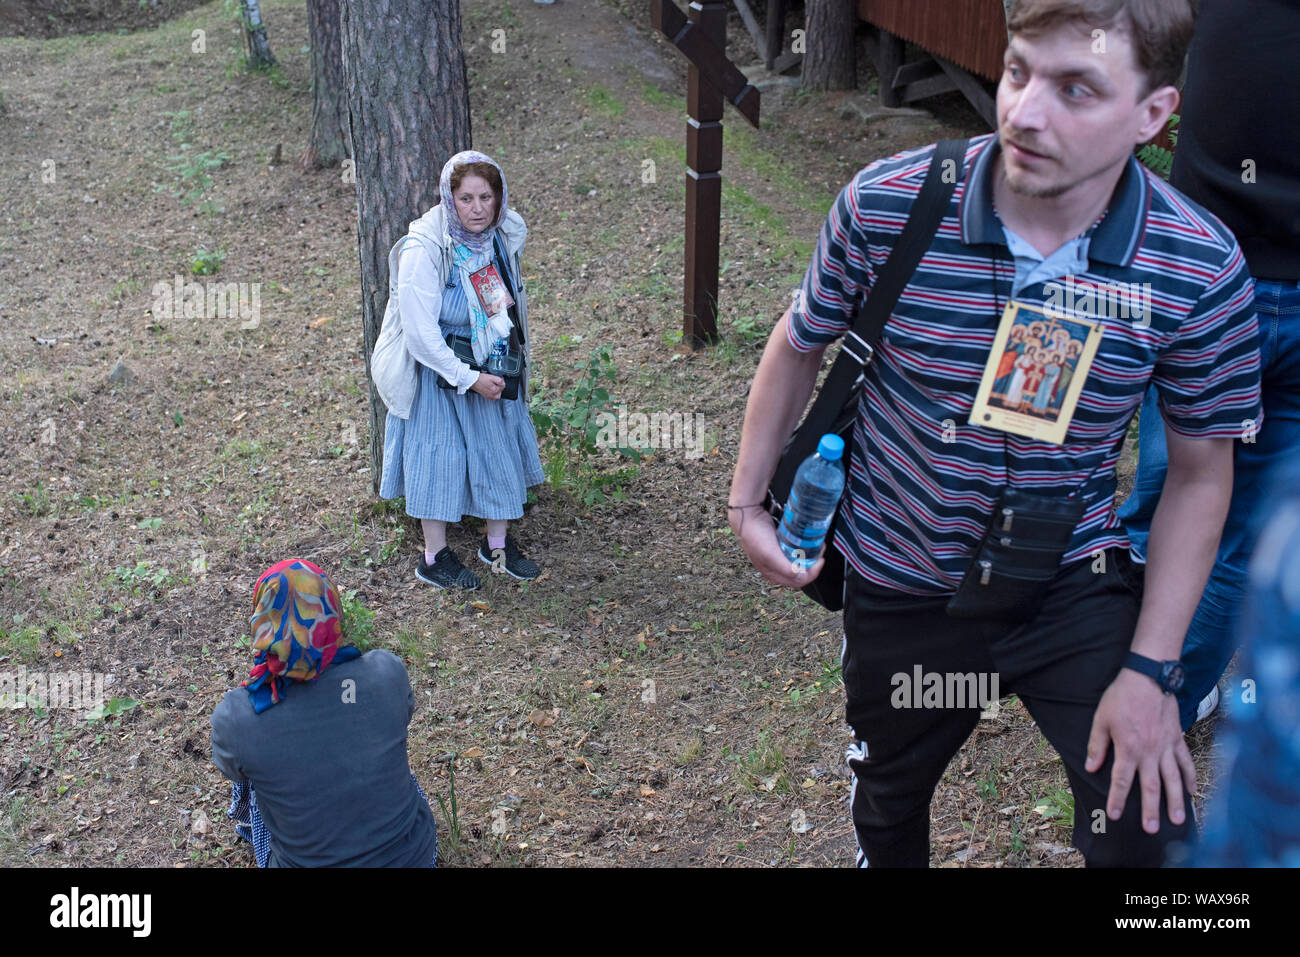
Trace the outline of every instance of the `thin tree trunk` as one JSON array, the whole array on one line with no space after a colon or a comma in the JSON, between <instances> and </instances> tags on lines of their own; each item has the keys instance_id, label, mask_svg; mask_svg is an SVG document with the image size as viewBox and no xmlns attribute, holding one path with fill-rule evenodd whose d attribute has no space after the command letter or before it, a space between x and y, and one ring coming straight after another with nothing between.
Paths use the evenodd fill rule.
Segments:
<instances>
[{"instance_id":1,"label":"thin tree trunk","mask_svg":"<svg viewBox=\"0 0 1300 957\"><path fill-rule=\"evenodd\" d=\"M857 21L854 0L808 0L806 7L806 50L802 72L802 86L814 90L846 90L856 88L856 32Z\"/></svg>"},{"instance_id":2,"label":"thin tree trunk","mask_svg":"<svg viewBox=\"0 0 1300 957\"><path fill-rule=\"evenodd\" d=\"M303 169L335 166L348 156L347 141L347 99L343 76L340 27L340 0L307 0L308 20L311 49L313 110L309 141L300 161Z\"/></svg>"},{"instance_id":3,"label":"thin tree trunk","mask_svg":"<svg viewBox=\"0 0 1300 957\"><path fill-rule=\"evenodd\" d=\"M462 48L459 0L341 0L342 61L349 114L349 154L354 158L358 208L358 238L363 320L363 345L370 396L371 472L376 493L380 486L386 410L373 385L369 364L388 297L387 257L392 244L406 232L409 223L439 202L438 181L443 163L455 153L471 146L468 80Z\"/></svg>"},{"instance_id":4,"label":"thin tree trunk","mask_svg":"<svg viewBox=\"0 0 1300 957\"><path fill-rule=\"evenodd\" d=\"M266 28L261 18L259 0L242 0L244 11L243 22L248 50L248 68L256 70L267 69L276 63L266 36Z\"/></svg>"}]
</instances>

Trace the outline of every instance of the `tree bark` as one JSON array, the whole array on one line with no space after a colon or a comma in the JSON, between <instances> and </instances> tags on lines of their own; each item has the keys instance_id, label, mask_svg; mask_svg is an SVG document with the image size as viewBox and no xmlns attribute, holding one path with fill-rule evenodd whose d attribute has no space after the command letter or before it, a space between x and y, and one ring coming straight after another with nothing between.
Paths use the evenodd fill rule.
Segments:
<instances>
[{"instance_id":1,"label":"tree bark","mask_svg":"<svg viewBox=\"0 0 1300 957\"><path fill-rule=\"evenodd\" d=\"M857 21L854 0L808 0L806 7L806 49L802 72L802 87L814 90L847 90L856 88L856 31Z\"/></svg>"},{"instance_id":2,"label":"tree bark","mask_svg":"<svg viewBox=\"0 0 1300 957\"><path fill-rule=\"evenodd\" d=\"M300 161L304 169L320 168L337 165L348 156L347 141L347 99L343 76L340 27L340 0L308 0L307 8L311 51L313 107L311 130L308 143Z\"/></svg>"},{"instance_id":3,"label":"tree bark","mask_svg":"<svg viewBox=\"0 0 1300 957\"><path fill-rule=\"evenodd\" d=\"M341 0L342 61L348 108L348 151L354 159L358 207L357 219L363 322L363 347L370 396L371 472L376 493L380 486L386 409L374 388L370 362L388 298L387 256L394 242L407 232L408 224L439 202L438 181L442 166L450 156L471 146L468 79L462 50L459 0Z\"/></svg>"},{"instance_id":4,"label":"tree bark","mask_svg":"<svg viewBox=\"0 0 1300 957\"><path fill-rule=\"evenodd\" d=\"M261 18L259 0L243 0L243 23L248 50L248 67L255 70L268 69L276 64L266 36L266 28Z\"/></svg>"}]
</instances>

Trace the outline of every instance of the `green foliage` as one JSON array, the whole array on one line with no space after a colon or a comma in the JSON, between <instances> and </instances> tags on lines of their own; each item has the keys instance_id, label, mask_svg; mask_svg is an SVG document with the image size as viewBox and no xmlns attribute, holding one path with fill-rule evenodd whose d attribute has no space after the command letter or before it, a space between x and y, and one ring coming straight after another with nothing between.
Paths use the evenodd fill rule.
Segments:
<instances>
[{"instance_id":1,"label":"green foliage","mask_svg":"<svg viewBox=\"0 0 1300 957\"><path fill-rule=\"evenodd\" d=\"M172 191L172 195L181 200L181 205L188 205L195 200L201 198L203 194L212 184L212 177L208 174L210 170L219 168L226 162L230 161L230 156L221 151L210 150L192 155L183 153L170 157L171 163L168 167L179 178L178 188ZM205 211L215 211L216 207L208 200L199 207Z\"/></svg>"},{"instance_id":2,"label":"green foliage","mask_svg":"<svg viewBox=\"0 0 1300 957\"><path fill-rule=\"evenodd\" d=\"M33 490L29 492L20 493L19 497L29 514L33 517L38 517L48 514L51 510L51 503L48 491L39 480Z\"/></svg>"},{"instance_id":3,"label":"green foliage","mask_svg":"<svg viewBox=\"0 0 1300 957\"><path fill-rule=\"evenodd\" d=\"M192 274L198 276L214 274L219 271L226 255L226 250L223 248L211 251L201 247L195 253L191 260L190 267Z\"/></svg>"},{"instance_id":4,"label":"green foliage","mask_svg":"<svg viewBox=\"0 0 1300 957\"><path fill-rule=\"evenodd\" d=\"M342 635L363 654L370 649L374 635L374 611L366 607L363 601L356 599L357 590L353 589L340 595L342 606Z\"/></svg>"},{"instance_id":5,"label":"green foliage","mask_svg":"<svg viewBox=\"0 0 1300 957\"><path fill-rule=\"evenodd\" d=\"M789 697L792 704L806 703L813 697L827 690L837 690L843 683L840 663L832 664L828 662L822 662L822 675L805 688L792 688L789 692Z\"/></svg>"},{"instance_id":6,"label":"green foliage","mask_svg":"<svg viewBox=\"0 0 1300 957\"><path fill-rule=\"evenodd\" d=\"M113 697L106 703L90 711L86 716L86 721L94 721L103 720L110 717L117 717L139 706L140 702L128 697Z\"/></svg>"},{"instance_id":7,"label":"green foliage","mask_svg":"<svg viewBox=\"0 0 1300 957\"><path fill-rule=\"evenodd\" d=\"M732 325L736 330L747 342L752 343L766 340L771 330L767 328L764 320L758 316L743 316L732 320Z\"/></svg>"},{"instance_id":8,"label":"green foliage","mask_svg":"<svg viewBox=\"0 0 1300 957\"><path fill-rule=\"evenodd\" d=\"M761 730L755 747L739 759L736 777L737 782L748 791L761 787L764 791L775 792L789 790L790 784L786 770L786 757L783 750L772 738L766 730Z\"/></svg>"},{"instance_id":9,"label":"green foliage","mask_svg":"<svg viewBox=\"0 0 1300 957\"><path fill-rule=\"evenodd\" d=\"M168 569L161 567L154 567L152 562L140 561L134 566L119 566L115 568L110 579L124 587L133 595L137 595L149 585L154 590L159 590L172 584L173 578Z\"/></svg>"},{"instance_id":10,"label":"green foliage","mask_svg":"<svg viewBox=\"0 0 1300 957\"><path fill-rule=\"evenodd\" d=\"M16 629L10 631L0 630L0 652L7 657L28 663L34 663L37 659L39 644L43 629L35 625L22 626L20 616L15 616Z\"/></svg>"},{"instance_id":11,"label":"green foliage","mask_svg":"<svg viewBox=\"0 0 1300 957\"><path fill-rule=\"evenodd\" d=\"M576 363L574 367L579 373L576 383L557 399L548 400L540 390L534 390L529 401L529 410L543 448L544 467L548 482L558 489L567 491L588 507L626 499L625 484L635 476L635 468L622 468L610 473L601 470L597 462L608 448L599 441L603 420L612 420L614 413L607 410L614 400L602 382L615 383L617 372L607 345L593 350L587 360ZM642 454L634 448L608 446L622 457L639 463Z\"/></svg>"},{"instance_id":12,"label":"green foliage","mask_svg":"<svg viewBox=\"0 0 1300 957\"><path fill-rule=\"evenodd\" d=\"M1173 152L1169 149L1151 144L1147 144L1138 151L1138 160L1162 178L1168 180L1172 168ZM1176 148L1178 136L1177 126L1179 121L1179 115L1175 113L1170 116L1167 128L1170 144Z\"/></svg>"}]
</instances>

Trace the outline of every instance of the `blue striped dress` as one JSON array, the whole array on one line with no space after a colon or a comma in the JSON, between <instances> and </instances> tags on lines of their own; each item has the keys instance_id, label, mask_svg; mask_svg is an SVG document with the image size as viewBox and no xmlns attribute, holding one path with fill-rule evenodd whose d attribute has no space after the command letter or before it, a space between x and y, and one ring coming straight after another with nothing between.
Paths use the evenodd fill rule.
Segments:
<instances>
[{"instance_id":1,"label":"blue striped dress","mask_svg":"<svg viewBox=\"0 0 1300 957\"><path fill-rule=\"evenodd\" d=\"M516 519L522 517L527 488L544 482L536 434L522 392L515 400L490 400L468 389L464 394L438 387L438 374L417 361L419 384L408 420L387 414L380 497L387 499L405 496L405 512L415 518L457 522L466 514L485 519ZM442 295L439 325L442 334L470 335L470 312L458 271L453 269Z\"/></svg>"}]
</instances>

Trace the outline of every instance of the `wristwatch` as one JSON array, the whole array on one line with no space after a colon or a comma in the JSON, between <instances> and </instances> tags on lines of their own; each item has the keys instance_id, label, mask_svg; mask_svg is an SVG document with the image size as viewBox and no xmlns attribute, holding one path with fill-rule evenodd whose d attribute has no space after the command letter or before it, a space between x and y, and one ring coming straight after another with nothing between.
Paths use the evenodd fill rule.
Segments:
<instances>
[{"instance_id":1,"label":"wristwatch","mask_svg":"<svg viewBox=\"0 0 1300 957\"><path fill-rule=\"evenodd\" d=\"M1152 678L1165 694L1175 694L1182 688L1185 678L1185 668L1179 660L1159 661L1129 652L1123 666Z\"/></svg>"}]
</instances>

